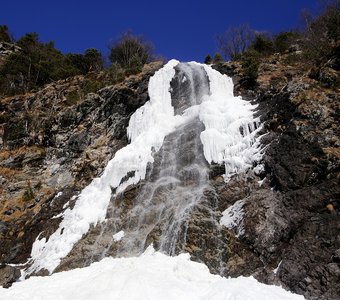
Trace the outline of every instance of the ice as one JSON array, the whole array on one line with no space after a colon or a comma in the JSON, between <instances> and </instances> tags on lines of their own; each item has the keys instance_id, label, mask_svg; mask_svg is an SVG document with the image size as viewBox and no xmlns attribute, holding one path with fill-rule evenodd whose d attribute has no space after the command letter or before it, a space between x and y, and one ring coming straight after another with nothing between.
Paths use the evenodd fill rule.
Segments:
<instances>
[{"instance_id":1,"label":"ice","mask_svg":"<svg viewBox=\"0 0 340 300\"><path fill-rule=\"evenodd\" d=\"M57 273L46 277L32 277L22 282L14 283L12 287L8 289L0 288L0 299L5 300L19 299L24 300L65 300L69 299L76 300L102 300L106 299L115 300L195 300L206 300L210 299L219 300L232 300L236 299L257 300L304 300L303 296L293 294L277 286L270 286L260 283L251 277L226 278L210 274L208 269L205 265L191 261L189 254L182 254L173 258L154 251L150 246L144 254L138 257L124 258L106 258L85 268L75 269L70 271Z\"/></svg>"},{"instance_id":2,"label":"ice","mask_svg":"<svg viewBox=\"0 0 340 300\"><path fill-rule=\"evenodd\" d=\"M201 104L200 117L206 128L201 134L205 157L209 163L225 164L226 171L225 175L226 182L235 174L245 170L253 165L253 163L261 159L261 155L258 133L261 128L259 118L254 118L253 114L256 107L249 102L233 96L233 84L231 78L216 71L209 66L203 65L208 75L210 83L210 91L211 95Z\"/></svg>"}]
</instances>

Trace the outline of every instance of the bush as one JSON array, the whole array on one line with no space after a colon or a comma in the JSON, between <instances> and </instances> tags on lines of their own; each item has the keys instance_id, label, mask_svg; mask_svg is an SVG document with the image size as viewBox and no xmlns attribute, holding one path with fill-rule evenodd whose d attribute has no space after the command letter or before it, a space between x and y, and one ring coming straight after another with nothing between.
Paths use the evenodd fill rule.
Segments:
<instances>
[{"instance_id":1,"label":"bush","mask_svg":"<svg viewBox=\"0 0 340 300\"><path fill-rule=\"evenodd\" d=\"M278 34L274 37L274 47L276 52L284 53L286 51L295 43L296 43L299 37L299 34L296 32L290 31L288 32L282 32Z\"/></svg>"},{"instance_id":2,"label":"bush","mask_svg":"<svg viewBox=\"0 0 340 300\"><path fill-rule=\"evenodd\" d=\"M274 45L271 39L262 34L257 34L255 38L255 39L250 46L250 48L256 51L260 54L264 56L272 54L274 51Z\"/></svg>"},{"instance_id":3,"label":"bush","mask_svg":"<svg viewBox=\"0 0 340 300\"><path fill-rule=\"evenodd\" d=\"M23 199L24 201L28 201L34 199L35 196L33 190L31 186L30 181L28 181L27 186L23 195Z\"/></svg>"},{"instance_id":4,"label":"bush","mask_svg":"<svg viewBox=\"0 0 340 300\"><path fill-rule=\"evenodd\" d=\"M89 93L93 93L98 91L100 89L104 87L104 83L101 81L89 79L85 79L81 86L81 88L85 95Z\"/></svg>"},{"instance_id":5,"label":"bush","mask_svg":"<svg viewBox=\"0 0 340 300\"><path fill-rule=\"evenodd\" d=\"M76 90L69 92L66 96L66 104L70 106L77 104L79 102L80 98L79 94L77 90Z\"/></svg>"},{"instance_id":6,"label":"bush","mask_svg":"<svg viewBox=\"0 0 340 300\"><path fill-rule=\"evenodd\" d=\"M26 124L25 120L20 120L16 122L10 123L6 131L7 131L7 140L13 141L11 140L17 140L25 137L26 135Z\"/></svg>"},{"instance_id":7,"label":"bush","mask_svg":"<svg viewBox=\"0 0 340 300\"><path fill-rule=\"evenodd\" d=\"M249 49L243 53L240 60L241 60L242 69L247 78L246 78L249 84L252 85L256 83L256 81L258 74L258 70L260 62L260 56L258 52L252 49Z\"/></svg>"},{"instance_id":8,"label":"bush","mask_svg":"<svg viewBox=\"0 0 340 300\"><path fill-rule=\"evenodd\" d=\"M7 26L5 25L0 25L0 42L5 42L10 43L12 42L12 38L9 32L9 30Z\"/></svg>"},{"instance_id":9,"label":"bush","mask_svg":"<svg viewBox=\"0 0 340 300\"><path fill-rule=\"evenodd\" d=\"M84 54L84 59L86 68L86 72L95 71L101 71L103 68L103 61L101 53L96 49L92 48L90 48L86 50Z\"/></svg>"},{"instance_id":10,"label":"bush","mask_svg":"<svg viewBox=\"0 0 340 300\"><path fill-rule=\"evenodd\" d=\"M130 63L128 67L126 68L125 73L126 76L137 74L141 72L144 64L146 64L137 56L136 56L132 58Z\"/></svg>"},{"instance_id":11,"label":"bush","mask_svg":"<svg viewBox=\"0 0 340 300\"><path fill-rule=\"evenodd\" d=\"M125 77L125 70L119 65L113 62L106 72L107 80L113 84L123 81Z\"/></svg>"}]
</instances>

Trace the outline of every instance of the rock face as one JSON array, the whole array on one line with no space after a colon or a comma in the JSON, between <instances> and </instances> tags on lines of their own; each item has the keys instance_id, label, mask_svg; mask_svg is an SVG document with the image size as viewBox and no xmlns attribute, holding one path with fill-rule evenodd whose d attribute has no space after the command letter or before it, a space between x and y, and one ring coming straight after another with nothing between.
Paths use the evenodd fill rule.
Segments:
<instances>
[{"instance_id":1,"label":"rock face","mask_svg":"<svg viewBox=\"0 0 340 300\"><path fill-rule=\"evenodd\" d=\"M47 85L44 89L34 93L1 99L0 130L0 221L0 257L2 263L23 263L29 258L32 244L38 235L47 237L55 231L60 221L59 214L74 203L70 199L94 178L98 176L114 153L127 143L126 128L131 113L148 99L147 87L150 76L161 66L161 62L145 66L142 73L127 78L120 84L103 88L96 93L82 95L81 85L85 78L81 76ZM76 93L79 97L74 101L70 101L70 95Z\"/></svg>"},{"instance_id":2,"label":"rock face","mask_svg":"<svg viewBox=\"0 0 340 300\"><path fill-rule=\"evenodd\" d=\"M262 264L261 268L253 269L257 278L265 282L279 284L310 299L340 299L339 263L336 258L340 247L339 231L340 227L339 201L340 197L339 152L340 140L338 86L331 83L326 90L323 78L312 79L311 70L299 62L289 65L285 56L274 56L261 63L256 87L250 90L243 85L241 67L236 63L220 64L217 68L233 77L236 83L234 92L256 100L258 104L258 112L265 123L266 136L262 137L262 142L267 145L264 161L264 170L262 174L262 187L245 199L243 225L244 233L238 237L243 247L250 249L253 254L259 258ZM334 82L339 82L339 73L333 69L331 72L335 78Z\"/></svg>"},{"instance_id":3,"label":"rock face","mask_svg":"<svg viewBox=\"0 0 340 300\"><path fill-rule=\"evenodd\" d=\"M235 94L249 100L254 99L258 105L257 112L264 124L262 142L266 150L262 162L252 170L235 176L226 184L221 176L225 172L222 167L214 165L210 167L208 188L204 191L205 200L194 208L188 225L185 243L178 245L177 250L189 252L194 260L205 262L212 272L228 276L251 275L266 283L279 284L292 291L303 295L308 299L340 299L340 281L340 183L339 167L340 145L338 71L323 66L318 70L289 60L288 55L274 55L261 62L256 86L249 88L241 67L237 62L222 63L213 67L234 78ZM24 263L28 257L34 240L40 232L46 237L55 230L61 220L57 217L66 207L74 205L70 200L93 178L99 175L108 161L116 151L127 143L126 128L130 115L148 99L147 89L148 79L160 65L156 63L137 76L128 78L120 85L106 87L93 94L89 94L73 102L69 95L75 92L81 95L80 84L84 79L79 77L49 85L36 93L1 100L0 131L0 176L1 187L0 210L0 254L2 263ZM112 239L112 232L118 228L110 218L104 223L92 228L61 263L57 271L83 266L109 255L116 256L121 242ZM127 216L145 183L141 182L125 190L115 205L122 220ZM147 242L158 246L159 232L155 229L149 236ZM227 215L233 221L221 226L221 220ZM112 214L113 206L111 202L107 216Z\"/></svg>"}]
</instances>

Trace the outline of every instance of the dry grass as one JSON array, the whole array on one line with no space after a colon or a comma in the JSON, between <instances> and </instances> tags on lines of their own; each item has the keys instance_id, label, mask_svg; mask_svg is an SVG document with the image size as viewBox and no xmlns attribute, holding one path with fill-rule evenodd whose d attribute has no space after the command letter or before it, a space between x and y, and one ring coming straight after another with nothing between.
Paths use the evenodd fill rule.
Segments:
<instances>
[{"instance_id":1,"label":"dry grass","mask_svg":"<svg viewBox=\"0 0 340 300\"><path fill-rule=\"evenodd\" d=\"M8 179L12 179L13 181L13 177L15 177L19 172L18 170L10 168L5 167L1 167L0 165L0 175Z\"/></svg>"}]
</instances>

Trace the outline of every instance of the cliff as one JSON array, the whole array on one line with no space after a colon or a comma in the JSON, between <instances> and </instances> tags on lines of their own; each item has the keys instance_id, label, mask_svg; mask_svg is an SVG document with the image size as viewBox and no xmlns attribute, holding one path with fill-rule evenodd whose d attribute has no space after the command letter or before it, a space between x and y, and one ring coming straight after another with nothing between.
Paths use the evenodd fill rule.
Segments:
<instances>
[{"instance_id":1,"label":"cliff","mask_svg":"<svg viewBox=\"0 0 340 300\"><path fill-rule=\"evenodd\" d=\"M339 295L340 264L339 167L340 146L339 121L339 72L326 64L316 69L300 62L298 52L275 55L262 59L256 84L249 86L240 63L236 62L221 63L214 66L217 70L232 77L235 84L235 93L258 105L257 113L264 124L261 141L265 149L262 163L254 169L235 176L226 184L221 176L224 172L223 168L215 165L210 168L210 189L206 193L207 201L195 208L188 227L186 244L182 246L195 260L205 262L212 272L228 276L251 275L266 283L279 284L310 299L337 299ZM0 176L1 187L0 210L0 251L1 263L5 265L25 263L30 255L32 244L37 237L47 237L55 231L60 221L60 215L66 208L74 205L73 197L95 177L99 176L116 151L127 144L126 129L131 114L148 100L147 86L149 77L161 66L160 62L145 66L142 73L128 77L118 85L104 87L94 93L84 94L81 87L85 77L79 76L47 85L38 92L1 99L0 132ZM116 245L104 240L103 246L96 243L96 237L102 229L98 224L80 241L58 267L59 271L86 265L101 258L98 247L107 247L107 255L116 255ZM142 183L129 187L120 198L120 208L123 215L129 210ZM222 215L242 215L229 227L218 226ZM157 249L158 232L153 232L149 239Z\"/></svg>"}]
</instances>

